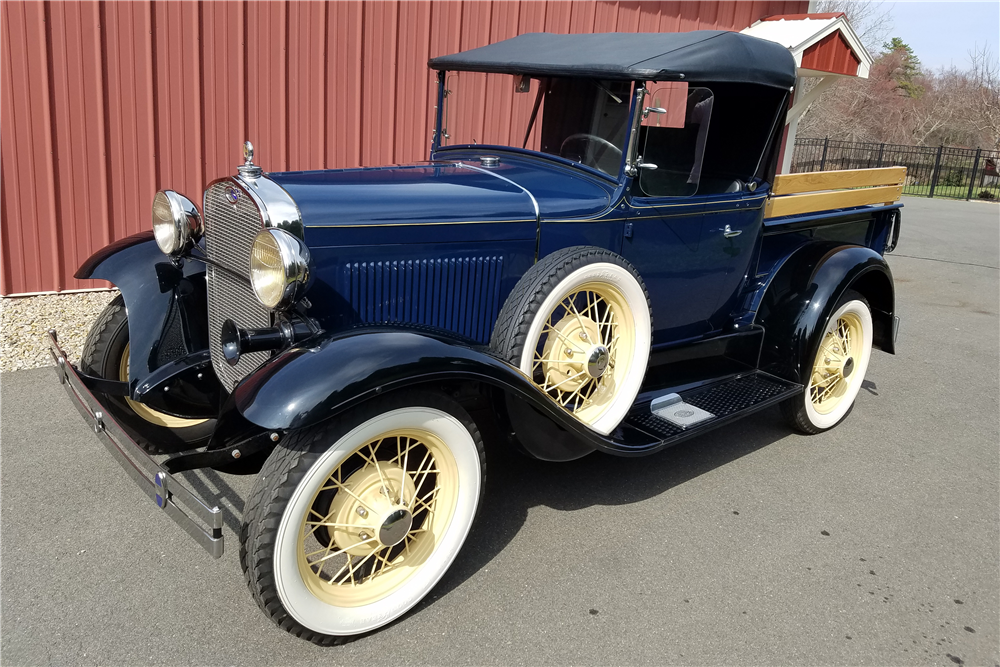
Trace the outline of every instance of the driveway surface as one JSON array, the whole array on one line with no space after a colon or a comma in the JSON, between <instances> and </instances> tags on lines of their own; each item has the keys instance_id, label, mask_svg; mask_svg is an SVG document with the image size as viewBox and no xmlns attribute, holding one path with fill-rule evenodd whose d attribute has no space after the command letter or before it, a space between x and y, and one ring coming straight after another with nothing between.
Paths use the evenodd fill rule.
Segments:
<instances>
[{"instance_id":1,"label":"driveway surface","mask_svg":"<svg viewBox=\"0 0 1000 667\"><path fill-rule=\"evenodd\" d=\"M0 648L4 665L350 664L355 665L475 664L1000 665L1000 436L998 432L1000 207L990 204L906 198L900 247L889 259L896 278L901 329L897 356L876 352L853 414L835 430L812 438L789 433L776 408L643 460L596 455L568 464L537 463L495 447L490 453L484 510L459 560L427 600L394 625L344 646L324 649L282 633L258 611L241 579L234 531L251 478L210 474L187 478L234 511L226 535L227 555L214 562L135 488L78 416L49 368L2 375Z\"/></svg>"}]
</instances>

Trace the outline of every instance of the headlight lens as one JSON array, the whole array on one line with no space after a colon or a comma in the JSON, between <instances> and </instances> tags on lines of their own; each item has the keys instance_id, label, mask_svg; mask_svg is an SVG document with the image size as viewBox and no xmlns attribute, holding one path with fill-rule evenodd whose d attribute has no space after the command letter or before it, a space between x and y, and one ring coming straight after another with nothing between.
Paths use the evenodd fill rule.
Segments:
<instances>
[{"instance_id":1,"label":"headlight lens","mask_svg":"<svg viewBox=\"0 0 1000 667\"><path fill-rule=\"evenodd\" d=\"M155 195L152 208L152 219L154 236L161 251L168 255L178 255L202 237L203 224L197 208L193 202L176 192L169 190L162 190Z\"/></svg>"},{"instance_id":2,"label":"headlight lens","mask_svg":"<svg viewBox=\"0 0 1000 667\"><path fill-rule=\"evenodd\" d=\"M280 229L265 229L258 234L251 249L250 268L251 283L256 295L263 305L270 309L283 309L292 304L303 292L308 282L310 257L308 249L299 239Z\"/></svg>"}]
</instances>

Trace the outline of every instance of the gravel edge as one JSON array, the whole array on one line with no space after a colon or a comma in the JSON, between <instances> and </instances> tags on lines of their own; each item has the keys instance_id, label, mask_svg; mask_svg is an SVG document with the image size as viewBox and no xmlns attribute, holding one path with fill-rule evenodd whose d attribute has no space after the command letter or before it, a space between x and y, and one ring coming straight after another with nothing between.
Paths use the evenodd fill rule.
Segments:
<instances>
[{"instance_id":1,"label":"gravel edge","mask_svg":"<svg viewBox=\"0 0 1000 667\"><path fill-rule=\"evenodd\" d=\"M73 363L78 362L89 329L105 306L118 294L118 290L101 291L0 298L0 372L4 373L52 365L52 358L48 351L47 335L48 329L55 329L61 345Z\"/></svg>"}]
</instances>

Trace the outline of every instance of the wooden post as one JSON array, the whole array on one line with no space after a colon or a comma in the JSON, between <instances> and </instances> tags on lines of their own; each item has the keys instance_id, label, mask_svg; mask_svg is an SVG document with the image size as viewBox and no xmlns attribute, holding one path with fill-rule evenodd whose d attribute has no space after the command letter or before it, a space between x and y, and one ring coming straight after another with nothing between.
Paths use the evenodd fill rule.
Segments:
<instances>
[{"instance_id":1,"label":"wooden post","mask_svg":"<svg viewBox=\"0 0 1000 667\"><path fill-rule=\"evenodd\" d=\"M943 145L940 145L937 151L935 162L932 172L932 177L928 197L933 198L939 177L940 165L943 149Z\"/></svg>"},{"instance_id":2,"label":"wooden post","mask_svg":"<svg viewBox=\"0 0 1000 667\"><path fill-rule=\"evenodd\" d=\"M827 156L829 141L829 136L824 141L819 171L824 171Z\"/></svg>"},{"instance_id":3,"label":"wooden post","mask_svg":"<svg viewBox=\"0 0 1000 667\"><path fill-rule=\"evenodd\" d=\"M975 180L982 149L977 147L970 179L970 184L967 196L967 199L972 199L975 185Z\"/></svg>"}]
</instances>

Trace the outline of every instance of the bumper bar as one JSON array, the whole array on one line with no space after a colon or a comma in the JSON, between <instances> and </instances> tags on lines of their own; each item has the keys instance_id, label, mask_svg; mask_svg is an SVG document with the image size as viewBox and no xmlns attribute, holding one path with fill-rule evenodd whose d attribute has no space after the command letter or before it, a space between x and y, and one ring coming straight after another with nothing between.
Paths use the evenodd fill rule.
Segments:
<instances>
[{"instance_id":1,"label":"bumper bar","mask_svg":"<svg viewBox=\"0 0 1000 667\"><path fill-rule=\"evenodd\" d=\"M224 550L224 539L222 534L223 514L218 507L209 507L203 500L160 466L127 435L85 385L59 345L55 330L49 330L50 352L55 360L55 370L75 406L114 458L145 493L214 558L222 557Z\"/></svg>"}]
</instances>

